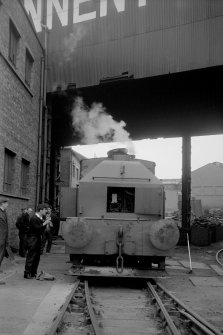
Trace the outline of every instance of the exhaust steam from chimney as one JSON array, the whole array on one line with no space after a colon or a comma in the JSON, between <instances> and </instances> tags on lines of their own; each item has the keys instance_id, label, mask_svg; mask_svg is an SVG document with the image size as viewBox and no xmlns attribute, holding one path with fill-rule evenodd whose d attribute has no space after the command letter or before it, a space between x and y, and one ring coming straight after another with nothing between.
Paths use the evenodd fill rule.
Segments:
<instances>
[{"instance_id":1,"label":"exhaust steam from chimney","mask_svg":"<svg viewBox=\"0 0 223 335\"><path fill-rule=\"evenodd\" d=\"M113 119L113 117L106 112L106 108L100 103L93 103L90 108L85 104L82 97L77 97L75 100L72 112L72 124L74 129L74 133L79 135L81 138L81 144L94 144L104 142L124 142L130 154L134 154L134 145L131 140L130 135L124 128L126 127L126 123L123 121L118 122Z\"/></svg>"}]
</instances>

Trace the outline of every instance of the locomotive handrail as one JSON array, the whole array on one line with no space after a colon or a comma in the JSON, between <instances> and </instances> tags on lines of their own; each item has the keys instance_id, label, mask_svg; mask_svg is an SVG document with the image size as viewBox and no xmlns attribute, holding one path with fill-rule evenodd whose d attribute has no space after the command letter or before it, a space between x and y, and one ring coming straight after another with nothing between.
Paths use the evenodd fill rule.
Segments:
<instances>
[{"instance_id":1,"label":"locomotive handrail","mask_svg":"<svg viewBox=\"0 0 223 335\"><path fill-rule=\"evenodd\" d=\"M100 177L96 176L98 177L92 177L93 180L98 179L109 179L109 180L113 179L118 180L122 179L123 181L123 179L127 180L128 179L132 181L135 180L149 181L150 183L151 179L149 178L138 178L136 177L132 178L128 177L120 177L122 178L118 177ZM159 186L161 185L159 184L153 184Z\"/></svg>"},{"instance_id":2,"label":"locomotive handrail","mask_svg":"<svg viewBox=\"0 0 223 335\"><path fill-rule=\"evenodd\" d=\"M119 217L121 218L113 217L115 218L111 217L109 218L105 217L107 218L101 217L81 217L79 218L90 220L108 220L121 221L119 220L124 221L150 221L153 219L149 218L145 219L139 218L125 218ZM59 220L62 221L66 221L66 219L72 218L74 217L68 217L64 218L60 218ZM154 214L150 214L148 215L156 217L161 215Z\"/></svg>"}]
</instances>

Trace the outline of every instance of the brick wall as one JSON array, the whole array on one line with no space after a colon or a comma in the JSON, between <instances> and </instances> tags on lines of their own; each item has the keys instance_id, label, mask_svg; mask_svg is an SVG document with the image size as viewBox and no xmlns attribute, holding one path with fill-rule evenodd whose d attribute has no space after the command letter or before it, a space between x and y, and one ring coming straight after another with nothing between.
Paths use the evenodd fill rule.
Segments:
<instances>
[{"instance_id":1,"label":"brick wall","mask_svg":"<svg viewBox=\"0 0 223 335\"><path fill-rule=\"evenodd\" d=\"M0 72L1 76L0 85L0 197L4 196L9 199L8 215L10 228L10 244L16 248L18 245L18 233L15 227L15 222L16 218L20 213L22 207L30 206L34 208L36 199L38 147L39 113L40 94L41 62L43 55L43 50L39 42L19 0L3 0L0 6ZM4 176L4 158L5 148L11 150L15 155L15 161L14 184L13 189L9 194L4 192L3 186ZM11 19L20 35L16 67L12 65L9 59L9 23ZM21 192L21 166L22 158L30 162L29 171L29 180L27 193L24 197ZM34 60L30 88L25 82L25 57L27 47L30 52Z\"/></svg>"}]
</instances>

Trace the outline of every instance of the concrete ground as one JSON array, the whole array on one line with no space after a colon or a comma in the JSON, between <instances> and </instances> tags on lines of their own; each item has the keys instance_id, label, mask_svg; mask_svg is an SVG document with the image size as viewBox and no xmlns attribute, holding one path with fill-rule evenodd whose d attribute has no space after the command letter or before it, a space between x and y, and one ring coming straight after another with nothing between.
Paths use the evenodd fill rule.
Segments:
<instances>
[{"instance_id":1,"label":"concrete ground","mask_svg":"<svg viewBox=\"0 0 223 335\"><path fill-rule=\"evenodd\" d=\"M64 252L64 243L60 239L54 242L51 254L42 255L38 271L43 270L55 276L55 281L50 281L28 280L23 278L25 259L15 255L15 262L5 258L2 265L3 272L0 275L0 335L31 335L41 335L46 333L55 317L71 291L75 278L67 273L70 268L69 257ZM214 325L220 330L223 330L223 268L218 267L215 257L217 250L223 248L223 242L213 244L207 247L191 247L191 254L193 271L189 274L189 260L187 247L177 247L174 256L166 259L167 267L167 277L160 280L168 289L196 312Z\"/></svg>"},{"instance_id":2,"label":"concrete ground","mask_svg":"<svg viewBox=\"0 0 223 335\"><path fill-rule=\"evenodd\" d=\"M64 244L59 241L52 247L52 253L41 256L41 260L39 265L38 272L43 270L51 274L55 277L55 281L41 281L34 279L28 280L23 277L24 271L25 259L15 255L15 262L8 259L4 259L2 266L3 273L0 274L0 335L23 334L41 335L46 333L57 313L71 291L75 278L67 275L70 264L68 263L69 257L64 252Z\"/></svg>"}]
</instances>

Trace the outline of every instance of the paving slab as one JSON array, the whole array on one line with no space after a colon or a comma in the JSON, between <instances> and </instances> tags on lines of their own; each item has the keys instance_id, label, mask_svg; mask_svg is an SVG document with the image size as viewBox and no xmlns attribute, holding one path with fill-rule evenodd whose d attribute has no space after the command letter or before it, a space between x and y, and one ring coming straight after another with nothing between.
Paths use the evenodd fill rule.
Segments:
<instances>
[{"instance_id":1,"label":"paving slab","mask_svg":"<svg viewBox=\"0 0 223 335\"><path fill-rule=\"evenodd\" d=\"M169 266L168 265L164 268L168 271L170 270L178 270L185 271L186 273L187 269L184 267L179 265L175 265Z\"/></svg>"},{"instance_id":2,"label":"paving slab","mask_svg":"<svg viewBox=\"0 0 223 335\"><path fill-rule=\"evenodd\" d=\"M66 284L62 283L57 284L53 285L48 293L45 297L41 302L35 313L32 317L29 324L24 331L23 335L45 335L50 328L54 320L57 316L59 311L62 307L67 297L71 292L73 288L73 283Z\"/></svg>"},{"instance_id":3,"label":"paving slab","mask_svg":"<svg viewBox=\"0 0 223 335\"><path fill-rule=\"evenodd\" d=\"M223 285L223 281L222 281L215 277L189 277L190 281L192 282L194 286L205 286L218 287L222 287Z\"/></svg>"},{"instance_id":4,"label":"paving slab","mask_svg":"<svg viewBox=\"0 0 223 335\"><path fill-rule=\"evenodd\" d=\"M180 265L178 261L171 259L167 259L166 262L166 266L179 266Z\"/></svg>"},{"instance_id":5,"label":"paving slab","mask_svg":"<svg viewBox=\"0 0 223 335\"><path fill-rule=\"evenodd\" d=\"M193 262L192 260L192 268L195 269L210 269L210 268L207 264L200 262ZM178 262L184 266L184 267L189 269L190 268L190 264L189 261L185 260L182 260Z\"/></svg>"},{"instance_id":6,"label":"paving slab","mask_svg":"<svg viewBox=\"0 0 223 335\"><path fill-rule=\"evenodd\" d=\"M210 265L210 266L219 276L223 276L223 267L221 268L217 265Z\"/></svg>"}]
</instances>

